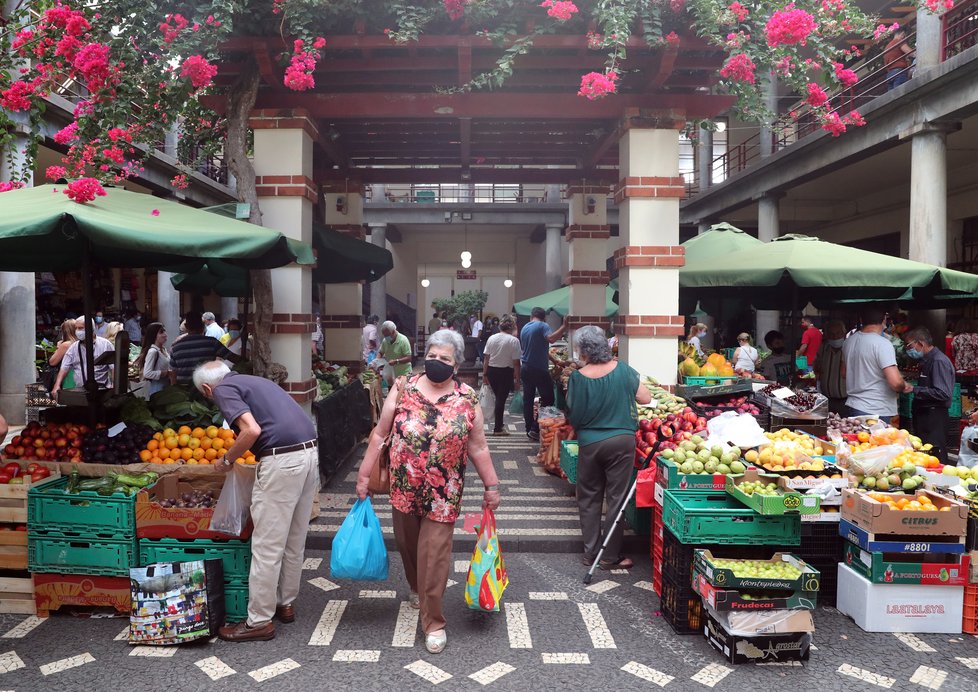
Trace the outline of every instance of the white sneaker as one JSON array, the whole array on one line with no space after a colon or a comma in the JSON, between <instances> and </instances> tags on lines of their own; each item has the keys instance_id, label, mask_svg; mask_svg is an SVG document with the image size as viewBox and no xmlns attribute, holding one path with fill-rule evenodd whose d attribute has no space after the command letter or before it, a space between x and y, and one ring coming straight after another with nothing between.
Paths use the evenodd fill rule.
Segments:
<instances>
[{"instance_id":1,"label":"white sneaker","mask_svg":"<svg viewBox=\"0 0 978 692\"><path fill-rule=\"evenodd\" d=\"M412 592L409 595L408 602L410 607L414 609L420 609L420 603L419 594Z\"/></svg>"},{"instance_id":2,"label":"white sneaker","mask_svg":"<svg viewBox=\"0 0 978 692\"><path fill-rule=\"evenodd\" d=\"M441 653L445 648L447 644L447 633L443 630L426 635L426 647L429 653L436 654Z\"/></svg>"}]
</instances>

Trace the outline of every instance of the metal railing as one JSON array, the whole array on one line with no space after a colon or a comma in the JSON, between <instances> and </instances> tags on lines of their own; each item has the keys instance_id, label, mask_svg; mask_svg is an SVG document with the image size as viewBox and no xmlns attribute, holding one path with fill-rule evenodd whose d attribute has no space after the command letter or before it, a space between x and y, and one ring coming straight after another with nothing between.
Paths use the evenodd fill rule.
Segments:
<instances>
[{"instance_id":1,"label":"metal railing","mask_svg":"<svg viewBox=\"0 0 978 692\"><path fill-rule=\"evenodd\" d=\"M546 202L557 203L561 202L561 195L557 194L555 199L548 199L548 185L516 184L479 184L469 185L464 184L388 184L383 186L383 197L378 197L380 187L368 186L366 192L366 201L381 202L430 204L437 203L495 203L518 204L537 204Z\"/></svg>"},{"instance_id":2,"label":"metal railing","mask_svg":"<svg viewBox=\"0 0 978 692\"><path fill-rule=\"evenodd\" d=\"M943 36L941 60L946 60L972 47L978 43L978 1L971 0L953 8L942 15L942 26Z\"/></svg>"}]
</instances>

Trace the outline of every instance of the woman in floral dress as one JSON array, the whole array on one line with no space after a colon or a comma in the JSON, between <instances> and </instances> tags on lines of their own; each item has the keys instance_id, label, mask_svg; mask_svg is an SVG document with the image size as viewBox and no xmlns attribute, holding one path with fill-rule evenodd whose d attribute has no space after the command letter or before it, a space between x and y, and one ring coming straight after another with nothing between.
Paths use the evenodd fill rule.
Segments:
<instances>
[{"instance_id":1,"label":"woman in floral dress","mask_svg":"<svg viewBox=\"0 0 978 692\"><path fill-rule=\"evenodd\" d=\"M393 428L394 434L390 452L391 499L395 538L411 590L409 601L411 607L419 608L428 651L435 654L443 651L447 642L442 602L451 565L454 524L460 513L466 463L471 459L485 487L483 506L495 510L499 503L498 481L485 438L483 416L476 391L454 378L463 357L464 343L460 333L439 329L427 341L424 373L398 379L388 395L379 421L373 432L358 475L357 494L360 499L366 497L369 477L378 460L381 444Z\"/></svg>"}]
</instances>

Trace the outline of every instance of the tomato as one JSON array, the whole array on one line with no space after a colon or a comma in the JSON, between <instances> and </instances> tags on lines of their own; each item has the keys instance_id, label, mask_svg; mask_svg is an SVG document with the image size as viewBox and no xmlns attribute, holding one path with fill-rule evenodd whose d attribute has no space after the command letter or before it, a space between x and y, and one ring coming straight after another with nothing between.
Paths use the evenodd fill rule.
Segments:
<instances>
[{"instance_id":1,"label":"tomato","mask_svg":"<svg viewBox=\"0 0 978 692\"><path fill-rule=\"evenodd\" d=\"M9 474L11 477L15 477L20 474L21 468L19 464L15 462L10 462L3 467L4 472Z\"/></svg>"},{"instance_id":2,"label":"tomato","mask_svg":"<svg viewBox=\"0 0 978 692\"><path fill-rule=\"evenodd\" d=\"M4 472L0 472L0 484L8 484L10 481L12 477L8 474Z\"/></svg>"}]
</instances>

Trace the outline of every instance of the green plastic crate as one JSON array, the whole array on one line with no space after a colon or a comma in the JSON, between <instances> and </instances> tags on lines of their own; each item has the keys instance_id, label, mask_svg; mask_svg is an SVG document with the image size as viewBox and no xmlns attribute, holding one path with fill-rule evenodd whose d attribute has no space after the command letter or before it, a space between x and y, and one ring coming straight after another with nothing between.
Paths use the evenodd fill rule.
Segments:
<instances>
[{"instance_id":1,"label":"green plastic crate","mask_svg":"<svg viewBox=\"0 0 978 692\"><path fill-rule=\"evenodd\" d=\"M740 376L734 375L731 376L718 375L714 376L683 376L683 384L687 386L700 386L721 385L735 382L740 379Z\"/></svg>"},{"instance_id":2,"label":"green plastic crate","mask_svg":"<svg viewBox=\"0 0 978 692\"><path fill-rule=\"evenodd\" d=\"M566 440L561 442L560 459L560 465L570 484L576 484L577 480L578 452L578 440ZM573 445L569 449L568 445Z\"/></svg>"},{"instance_id":3,"label":"green plastic crate","mask_svg":"<svg viewBox=\"0 0 978 692\"><path fill-rule=\"evenodd\" d=\"M102 496L92 490L67 495L64 491L69 479L66 477L31 489L28 494L28 530L32 533L56 532L77 533L117 539L135 537L135 496L129 497L121 495Z\"/></svg>"},{"instance_id":4,"label":"green plastic crate","mask_svg":"<svg viewBox=\"0 0 978 692\"><path fill-rule=\"evenodd\" d=\"M950 418L960 418L962 413L961 384L956 382L953 390L950 408L948 413ZM915 393L912 392L900 394L898 411L901 418L910 418L912 414L912 404ZM914 381L910 384L917 384Z\"/></svg>"},{"instance_id":5,"label":"green plastic crate","mask_svg":"<svg viewBox=\"0 0 978 692\"><path fill-rule=\"evenodd\" d=\"M247 619L249 594L249 586L247 581L242 582L238 581L225 581L225 600L226 620L229 622L238 622Z\"/></svg>"},{"instance_id":6,"label":"green plastic crate","mask_svg":"<svg viewBox=\"0 0 978 692\"><path fill-rule=\"evenodd\" d=\"M141 539L139 543L139 565L144 566L157 562L175 562L208 559L222 559L223 563L225 580L248 580L251 561L251 542L238 540L219 541L209 540Z\"/></svg>"},{"instance_id":7,"label":"green plastic crate","mask_svg":"<svg viewBox=\"0 0 978 692\"><path fill-rule=\"evenodd\" d=\"M28 544L28 570L33 573L48 573L77 574L128 577L130 567L136 566L138 552L135 538L114 539L71 537L48 535L31 535Z\"/></svg>"},{"instance_id":8,"label":"green plastic crate","mask_svg":"<svg viewBox=\"0 0 978 692\"><path fill-rule=\"evenodd\" d=\"M636 535L648 536L651 535L652 512L652 507L636 507L634 496L625 507L624 516L628 524Z\"/></svg>"},{"instance_id":9,"label":"green plastic crate","mask_svg":"<svg viewBox=\"0 0 978 692\"><path fill-rule=\"evenodd\" d=\"M663 494L662 518L664 526L668 527L681 543L688 544L717 543L724 544L800 546L801 523L799 515L764 516L746 507L728 494L710 492L686 493L667 490Z\"/></svg>"}]
</instances>

